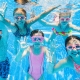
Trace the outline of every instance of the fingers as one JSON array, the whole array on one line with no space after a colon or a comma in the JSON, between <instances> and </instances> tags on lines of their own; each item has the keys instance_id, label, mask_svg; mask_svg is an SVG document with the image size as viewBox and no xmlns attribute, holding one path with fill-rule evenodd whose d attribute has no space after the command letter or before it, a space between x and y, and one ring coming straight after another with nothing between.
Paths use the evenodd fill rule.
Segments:
<instances>
[{"instance_id":1,"label":"fingers","mask_svg":"<svg viewBox=\"0 0 80 80\"><path fill-rule=\"evenodd\" d=\"M3 2L2 7L4 9L6 9L7 3L8 2Z\"/></svg>"},{"instance_id":2,"label":"fingers","mask_svg":"<svg viewBox=\"0 0 80 80\"><path fill-rule=\"evenodd\" d=\"M21 41L17 40L19 44L20 48L27 48L27 43L25 41Z\"/></svg>"},{"instance_id":3,"label":"fingers","mask_svg":"<svg viewBox=\"0 0 80 80\"><path fill-rule=\"evenodd\" d=\"M8 2L3 2L1 7L0 8L0 15L4 16L5 14L7 3Z\"/></svg>"}]
</instances>

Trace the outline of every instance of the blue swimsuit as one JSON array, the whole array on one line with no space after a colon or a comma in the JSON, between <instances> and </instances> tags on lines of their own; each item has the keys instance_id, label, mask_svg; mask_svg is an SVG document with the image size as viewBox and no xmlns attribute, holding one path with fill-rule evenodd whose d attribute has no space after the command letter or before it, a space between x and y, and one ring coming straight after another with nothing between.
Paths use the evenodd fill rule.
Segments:
<instances>
[{"instance_id":1,"label":"blue swimsuit","mask_svg":"<svg viewBox=\"0 0 80 80\"><path fill-rule=\"evenodd\" d=\"M13 33L16 37L21 38L19 37L24 36L22 37L30 35L31 29L26 27L26 29L27 33L22 35L19 33L19 29L16 29L18 30L14 33ZM17 25L16 24L16 26L17 26Z\"/></svg>"}]
</instances>

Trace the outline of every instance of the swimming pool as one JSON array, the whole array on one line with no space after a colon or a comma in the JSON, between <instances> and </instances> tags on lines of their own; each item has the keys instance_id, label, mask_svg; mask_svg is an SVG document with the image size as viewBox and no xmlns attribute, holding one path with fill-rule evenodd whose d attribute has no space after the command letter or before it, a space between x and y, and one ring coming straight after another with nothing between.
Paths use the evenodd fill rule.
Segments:
<instances>
[{"instance_id":1,"label":"swimming pool","mask_svg":"<svg viewBox=\"0 0 80 80\"><path fill-rule=\"evenodd\" d=\"M68 2L69 2L69 0L66 0L66 1L65 3L65 0L58 1L59 0L54 0L54 1L53 3L53 0L44 0L44 4L42 6L41 2L42 4L42 0L37 0L38 4L39 5L33 6L35 5L30 5L28 4L24 6L22 5L18 5L18 4L13 1L15 0L7 0L8 5L7 3L8 9L7 7L6 15L5 17L13 22L14 22L13 17L13 12L14 8L18 7L22 7L26 9L27 11L28 9L27 16L28 14L28 19L30 18L30 14L31 12L30 8L32 7L32 10L34 10L36 14L37 15L45 9L54 3L55 3L58 5L58 4L62 4L62 5ZM15 55L11 54L14 52L13 41L14 43L14 36L10 31L9 29L9 33L8 46L8 50L7 50L10 61L11 66L10 69L10 74L8 80L25 80L25 73L23 72L23 68L26 68L27 67L26 63L28 63L24 61L27 59L22 60L21 63L17 63L14 61ZM77 73L72 69L68 68L66 68L58 72L53 74L53 80L77 80L78 76L79 77ZM62 37L61 36L57 36L56 39L57 40L56 43L57 44L61 46L56 49L57 61L58 61L63 58L67 56L67 54L65 50L64 43L64 41ZM51 28L48 26L47 28L42 26L39 22L37 22L31 26L33 27L31 28L35 29L36 29L36 28L44 31L45 35L45 37L49 37L49 36L51 32L50 33ZM79 19L80 14L80 10L77 12L76 13L73 18L73 23L76 25L80 26L80 17ZM79 9L80 5L79 3L78 2L80 1L78 0L70 0L70 2L74 3L77 5L76 6L74 9ZM49 15L44 19L49 20L50 17L51 19L51 15ZM6 0L0 0L0 4L1 6L2 2L6 2ZM48 77L48 80L50 80L50 77ZM78 3L79 4L77 4L75 3ZM34 1L36 0L32 0Z\"/></svg>"}]
</instances>

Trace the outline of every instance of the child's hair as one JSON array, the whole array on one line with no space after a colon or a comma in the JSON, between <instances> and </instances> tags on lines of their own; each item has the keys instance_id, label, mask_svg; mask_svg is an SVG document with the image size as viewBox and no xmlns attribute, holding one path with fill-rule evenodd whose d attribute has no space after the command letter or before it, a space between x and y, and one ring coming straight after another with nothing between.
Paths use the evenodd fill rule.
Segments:
<instances>
[{"instance_id":1,"label":"child's hair","mask_svg":"<svg viewBox=\"0 0 80 80\"><path fill-rule=\"evenodd\" d=\"M30 1L28 0L13 0L16 2L20 4L24 4Z\"/></svg>"},{"instance_id":2,"label":"child's hair","mask_svg":"<svg viewBox=\"0 0 80 80\"><path fill-rule=\"evenodd\" d=\"M64 16L70 16L71 18L71 11L66 8L63 8L59 10L59 17Z\"/></svg>"},{"instance_id":3,"label":"child's hair","mask_svg":"<svg viewBox=\"0 0 80 80\"><path fill-rule=\"evenodd\" d=\"M26 15L26 11L22 8L16 8L13 13L13 17L17 11L18 12L24 15L25 17Z\"/></svg>"},{"instance_id":4,"label":"child's hair","mask_svg":"<svg viewBox=\"0 0 80 80\"><path fill-rule=\"evenodd\" d=\"M59 17L63 16L67 16L71 17L71 13L70 12L67 12L63 13L59 13Z\"/></svg>"},{"instance_id":5,"label":"child's hair","mask_svg":"<svg viewBox=\"0 0 80 80\"><path fill-rule=\"evenodd\" d=\"M30 35L31 37L36 33L41 33L44 38L44 34L41 30L35 29L37 30L33 30Z\"/></svg>"},{"instance_id":6,"label":"child's hair","mask_svg":"<svg viewBox=\"0 0 80 80\"><path fill-rule=\"evenodd\" d=\"M70 35L72 36L67 37L65 41L65 47L66 47L69 41L73 38L74 38L80 41L80 37L74 35Z\"/></svg>"}]
</instances>

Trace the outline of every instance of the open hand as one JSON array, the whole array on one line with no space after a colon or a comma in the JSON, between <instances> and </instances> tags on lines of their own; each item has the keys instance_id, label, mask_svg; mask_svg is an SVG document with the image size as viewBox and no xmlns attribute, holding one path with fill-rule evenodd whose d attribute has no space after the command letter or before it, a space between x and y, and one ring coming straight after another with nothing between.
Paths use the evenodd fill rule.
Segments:
<instances>
[{"instance_id":1,"label":"open hand","mask_svg":"<svg viewBox=\"0 0 80 80\"><path fill-rule=\"evenodd\" d=\"M6 10L7 6L6 8L7 4L7 2L3 2L1 7L0 8L0 20L2 17L2 20L5 14Z\"/></svg>"},{"instance_id":2,"label":"open hand","mask_svg":"<svg viewBox=\"0 0 80 80\"><path fill-rule=\"evenodd\" d=\"M18 42L20 46L20 48L26 48L27 46L26 37L21 37L21 40L18 40Z\"/></svg>"}]
</instances>

